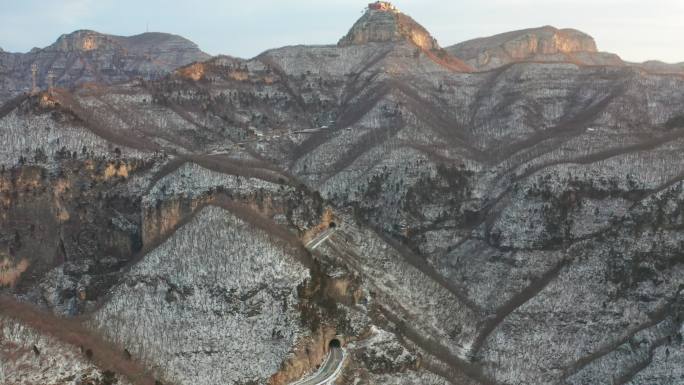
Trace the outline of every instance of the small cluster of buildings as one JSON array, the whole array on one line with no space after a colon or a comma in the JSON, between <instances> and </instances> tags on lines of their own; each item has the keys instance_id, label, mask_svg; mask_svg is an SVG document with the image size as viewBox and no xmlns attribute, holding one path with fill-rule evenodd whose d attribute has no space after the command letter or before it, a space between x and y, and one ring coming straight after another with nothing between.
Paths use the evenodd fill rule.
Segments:
<instances>
[{"instance_id":1,"label":"small cluster of buildings","mask_svg":"<svg viewBox=\"0 0 684 385\"><path fill-rule=\"evenodd\" d=\"M368 9L372 10L381 11L397 11L397 9L394 5L389 2L383 1L377 1L368 5Z\"/></svg>"}]
</instances>

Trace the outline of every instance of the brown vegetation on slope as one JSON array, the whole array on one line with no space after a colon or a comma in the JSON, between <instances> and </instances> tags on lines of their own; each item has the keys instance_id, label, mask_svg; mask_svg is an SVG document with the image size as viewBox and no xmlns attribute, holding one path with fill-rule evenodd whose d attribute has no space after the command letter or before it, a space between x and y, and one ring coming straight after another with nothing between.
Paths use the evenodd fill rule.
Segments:
<instances>
[{"instance_id":1,"label":"brown vegetation on slope","mask_svg":"<svg viewBox=\"0 0 684 385\"><path fill-rule=\"evenodd\" d=\"M67 344L81 348L100 368L110 370L125 376L132 384L141 385L153 385L157 382L147 369L125 356L123 348L112 345L99 336L87 329L79 319L65 319L37 309L32 306L5 296L0 296L0 314L16 320L28 326L53 337Z\"/></svg>"}]
</instances>

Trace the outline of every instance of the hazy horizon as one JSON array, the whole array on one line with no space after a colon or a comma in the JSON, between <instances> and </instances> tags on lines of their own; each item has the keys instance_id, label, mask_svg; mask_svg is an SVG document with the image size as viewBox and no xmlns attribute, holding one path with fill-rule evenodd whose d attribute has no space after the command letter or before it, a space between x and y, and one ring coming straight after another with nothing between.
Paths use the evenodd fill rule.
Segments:
<instances>
[{"instance_id":1,"label":"hazy horizon","mask_svg":"<svg viewBox=\"0 0 684 385\"><path fill-rule=\"evenodd\" d=\"M81 29L90 29L109 34L134 35L148 31L178 34L193 41L203 50L213 55L224 54L242 57L252 57L268 49L297 44L334 44L342 37L361 14L369 0L355 1L332 0L324 4L308 0L282 2L259 0L248 2L210 0L201 2L159 1L136 2L129 0L66 0L48 3L38 0L10 1L0 3L0 48L12 52L26 52L35 47L44 47L53 43L59 35ZM607 0L600 2L585 0L551 0L544 2L525 0L464 1L449 3L431 0L405 0L393 2L397 7L427 28L443 47L471 39L519 29L551 25L560 28L576 28L594 37L600 50L615 53L628 61L658 60L673 63L684 62L684 54L680 40L684 33L684 4L676 0L662 0L655 6L646 2Z\"/></svg>"}]
</instances>

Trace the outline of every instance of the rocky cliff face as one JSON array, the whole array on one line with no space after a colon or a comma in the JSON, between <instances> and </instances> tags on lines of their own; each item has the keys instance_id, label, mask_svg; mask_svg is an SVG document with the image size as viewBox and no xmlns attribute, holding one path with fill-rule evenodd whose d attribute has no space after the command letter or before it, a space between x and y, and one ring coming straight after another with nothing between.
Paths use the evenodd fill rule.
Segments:
<instances>
[{"instance_id":1,"label":"rocky cliff face","mask_svg":"<svg viewBox=\"0 0 684 385\"><path fill-rule=\"evenodd\" d=\"M470 67L456 58L448 55L446 51L442 49L428 31L409 16L404 14L389 4L380 9L374 9L372 4L365 13L352 27L346 36L338 42L338 46L343 47L353 45L364 45L368 43L404 43L408 42L427 55L458 71L469 71Z\"/></svg>"},{"instance_id":2,"label":"rocky cliff face","mask_svg":"<svg viewBox=\"0 0 684 385\"><path fill-rule=\"evenodd\" d=\"M520 62L565 62L579 65L600 66L632 66L652 73L671 74L684 74L684 67L680 64L671 64L655 61L649 61L642 63L626 63L616 54L598 51L595 40L590 36L580 31L572 29L559 29L549 26L537 28L509 32L487 37L475 39L456 44L446 48L450 54L462 60L477 71L487 71L513 63Z\"/></svg>"},{"instance_id":3,"label":"rocky cliff face","mask_svg":"<svg viewBox=\"0 0 684 385\"><path fill-rule=\"evenodd\" d=\"M472 66L481 70L487 70L505 65L512 62L529 61L548 61L575 62L579 64L608 65L619 65L623 63L617 55L598 52L596 44L592 37L582 32L572 29L559 29L549 26L538 28L521 30L468 41L451 46L447 49L451 54L464 60Z\"/></svg>"},{"instance_id":4,"label":"rocky cliff face","mask_svg":"<svg viewBox=\"0 0 684 385\"><path fill-rule=\"evenodd\" d=\"M371 42L392 42L408 40L412 42L421 48L427 50L438 49L439 47L436 41L429 33L426 29L417 23L411 18L394 9L388 10L380 10L368 9L364 15L354 24L348 34L339 41L338 45L342 46L354 44L363 44Z\"/></svg>"},{"instance_id":5,"label":"rocky cliff face","mask_svg":"<svg viewBox=\"0 0 684 385\"><path fill-rule=\"evenodd\" d=\"M78 323L148 368L155 379L178 384L284 384L317 368L335 336L344 342L348 355L339 381L360 384L586 384L669 385L683 381L684 287L683 204L684 77L621 65L585 66L570 61L524 60L481 72L458 71L449 60L405 37L382 33L396 14L373 10L366 14L340 45L273 49L251 60L219 57L181 69L162 79L19 98L0 109L0 161L7 175L0 180L0 271L5 293L60 314L79 314ZM538 38L536 52L583 49L591 56L592 42L543 43ZM0 316L13 317L2 306Z\"/></svg>"},{"instance_id":6,"label":"rocky cliff face","mask_svg":"<svg viewBox=\"0 0 684 385\"><path fill-rule=\"evenodd\" d=\"M137 77L148 79L158 78L180 67L196 61L206 60L210 56L203 52L192 42L179 36L161 33L146 33L129 37L109 35L87 30L81 30L61 36L54 44L42 49L35 49L28 53L14 53L0 52L0 101L4 102L17 95L31 90L32 84L31 65L37 65L37 87L44 89L49 85L48 74L51 70L54 76L53 82L54 86L67 88L84 83L93 82L108 84L131 80Z\"/></svg>"}]
</instances>

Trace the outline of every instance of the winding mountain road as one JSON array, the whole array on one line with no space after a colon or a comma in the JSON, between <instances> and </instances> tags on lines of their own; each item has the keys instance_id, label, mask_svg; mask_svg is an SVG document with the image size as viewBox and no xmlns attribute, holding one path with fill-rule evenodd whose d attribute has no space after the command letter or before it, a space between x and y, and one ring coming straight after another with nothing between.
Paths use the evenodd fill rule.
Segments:
<instances>
[{"instance_id":1,"label":"winding mountain road","mask_svg":"<svg viewBox=\"0 0 684 385\"><path fill-rule=\"evenodd\" d=\"M314 250L329 238L336 230L336 228L328 228L319 234L310 241L305 244L305 247L310 250Z\"/></svg>"},{"instance_id":2,"label":"winding mountain road","mask_svg":"<svg viewBox=\"0 0 684 385\"><path fill-rule=\"evenodd\" d=\"M346 355L345 349L338 347L331 347L328 355L318 371L311 375L289 385L324 385L333 384L341 372Z\"/></svg>"}]
</instances>

